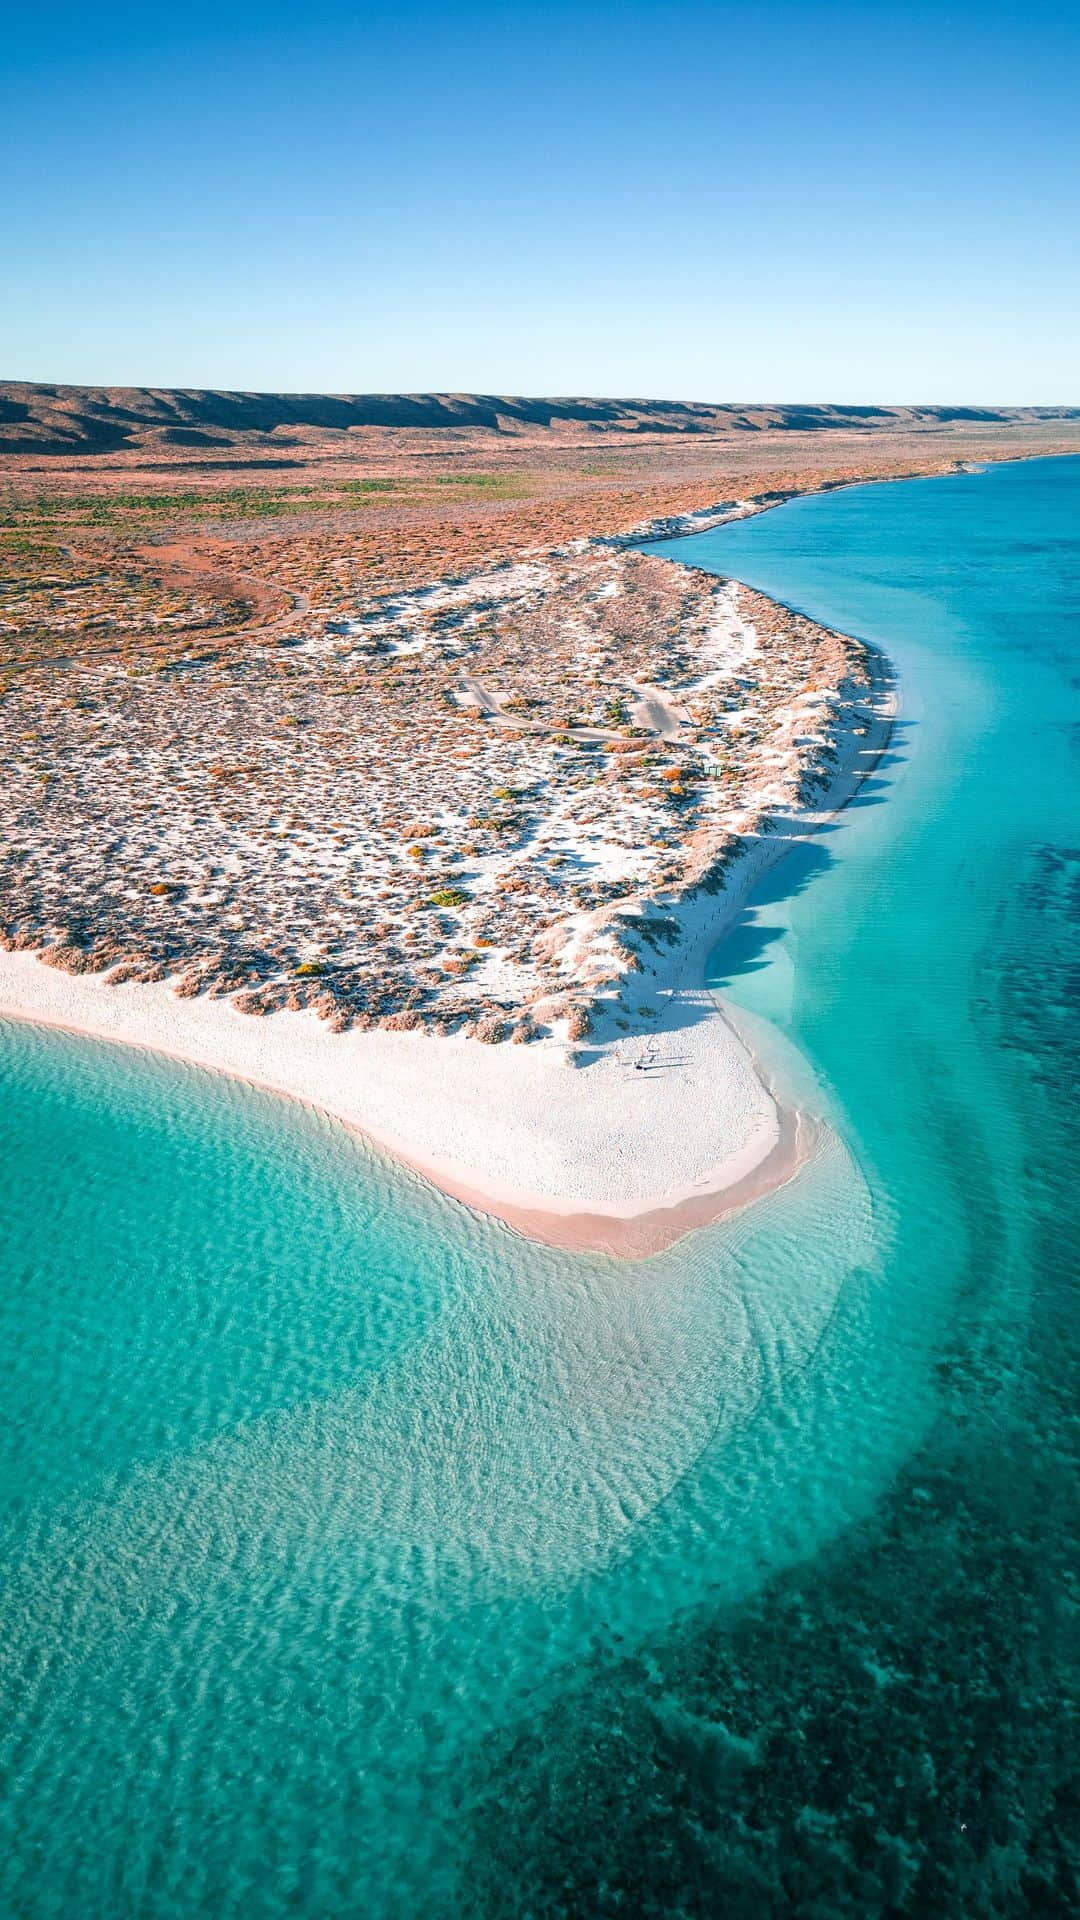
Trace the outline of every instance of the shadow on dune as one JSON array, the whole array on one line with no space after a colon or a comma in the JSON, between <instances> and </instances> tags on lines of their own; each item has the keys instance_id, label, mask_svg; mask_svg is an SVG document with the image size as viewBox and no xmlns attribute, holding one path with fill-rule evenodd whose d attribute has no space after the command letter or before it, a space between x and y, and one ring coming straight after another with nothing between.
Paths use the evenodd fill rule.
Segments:
<instances>
[{"instance_id":1,"label":"shadow on dune","mask_svg":"<svg viewBox=\"0 0 1080 1920\"><path fill-rule=\"evenodd\" d=\"M906 759L902 736L914 724L906 719L894 722L888 747L871 759L872 768L843 810L807 837L797 816L776 816L766 838L775 857L767 872L752 887L727 932L720 939L709 960L704 982L681 987L664 1003L659 1026L628 1029L621 1043L628 1049L625 1064L629 1073L653 1074L683 1063L674 1045L674 1036L716 1012L712 994L726 990L738 979L767 966L771 947L784 931L782 923L761 924L761 910L798 896L834 862L828 839L843 829L848 811L882 804L888 798L890 771ZM579 1050L579 1066L586 1067L603 1057L603 1046L595 1045ZM722 894L717 900L718 914L724 909Z\"/></svg>"},{"instance_id":2,"label":"shadow on dune","mask_svg":"<svg viewBox=\"0 0 1080 1920\"><path fill-rule=\"evenodd\" d=\"M772 836L780 851L776 862L750 892L734 922L711 957L707 975L708 988L721 991L737 979L766 966L770 948L783 931L782 924L761 924L760 910L794 898L833 863L834 856L827 842L830 836L842 831L847 811L883 804L889 793L889 771L906 759L901 736L913 725L910 721L895 721L889 746L874 760L874 771L866 776L843 812L823 825L809 838L789 833Z\"/></svg>"},{"instance_id":3,"label":"shadow on dune","mask_svg":"<svg viewBox=\"0 0 1080 1920\"><path fill-rule=\"evenodd\" d=\"M705 988L679 992L664 1011L661 1043L711 1012L710 991L726 989L738 978L763 968L768 962L770 948L783 931L781 924L761 924L760 910L797 897L834 862L828 839L843 829L847 811L881 804L889 796L889 772L906 758L901 735L913 725L910 721L896 721L889 747L873 761L874 771L867 774L846 808L809 837L792 828L798 823L779 820L767 837L775 853L775 861L751 890L728 931L718 943L708 966ZM665 1056L651 1063L655 1068L675 1063Z\"/></svg>"}]
</instances>

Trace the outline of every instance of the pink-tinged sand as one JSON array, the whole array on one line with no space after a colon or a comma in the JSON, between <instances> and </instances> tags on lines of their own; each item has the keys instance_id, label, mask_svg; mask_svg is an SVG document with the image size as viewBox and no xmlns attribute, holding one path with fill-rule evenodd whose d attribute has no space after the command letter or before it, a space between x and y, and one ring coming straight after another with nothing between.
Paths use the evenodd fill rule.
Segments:
<instances>
[{"instance_id":1,"label":"pink-tinged sand","mask_svg":"<svg viewBox=\"0 0 1080 1920\"><path fill-rule=\"evenodd\" d=\"M492 1214L516 1231L540 1243L577 1252L596 1252L622 1259L643 1259L662 1251L695 1230L751 1205L787 1183L810 1156L819 1133L819 1124L792 1109L778 1108L780 1132L774 1145L751 1171L729 1180L718 1168L715 1183L670 1199L661 1205L625 1213L608 1210L573 1210L532 1203L526 1194L515 1200L507 1194L494 1197L421 1167L444 1191L476 1211Z\"/></svg>"}]
</instances>

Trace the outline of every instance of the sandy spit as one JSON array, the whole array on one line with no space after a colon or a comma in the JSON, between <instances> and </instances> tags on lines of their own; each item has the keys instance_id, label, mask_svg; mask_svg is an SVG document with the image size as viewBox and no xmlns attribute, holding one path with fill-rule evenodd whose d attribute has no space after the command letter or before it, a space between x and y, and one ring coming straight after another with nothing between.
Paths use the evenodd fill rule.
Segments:
<instances>
[{"instance_id":1,"label":"sandy spit","mask_svg":"<svg viewBox=\"0 0 1080 1920\"><path fill-rule=\"evenodd\" d=\"M682 910L683 943L647 986L660 1015L650 1045L599 1034L579 1065L568 1067L561 1052L541 1046L487 1046L469 1038L374 1030L333 1035L313 1012L246 1016L225 999L179 999L166 983L109 985L99 976L74 976L51 968L30 952L0 952L0 1014L162 1053L301 1100L330 1114L455 1198L544 1243L631 1258L642 1258L786 1183L813 1149L817 1125L781 1104L717 999L703 985L705 961L762 873L843 807L880 758L891 730L894 702L882 665L871 724L863 735L847 734L836 779L820 808L776 824L771 834L751 837L723 892Z\"/></svg>"}]
</instances>

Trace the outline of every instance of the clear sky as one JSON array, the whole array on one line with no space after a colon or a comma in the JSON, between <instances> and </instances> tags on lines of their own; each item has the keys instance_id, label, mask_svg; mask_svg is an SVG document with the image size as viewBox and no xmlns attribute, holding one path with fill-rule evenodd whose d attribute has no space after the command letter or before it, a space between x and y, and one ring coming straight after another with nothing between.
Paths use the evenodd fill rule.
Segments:
<instances>
[{"instance_id":1,"label":"clear sky","mask_svg":"<svg viewBox=\"0 0 1080 1920\"><path fill-rule=\"evenodd\" d=\"M0 376L51 381L335 391L461 390L772 401L1080 403L1080 6L759 0L753 5L545 3L356 5L163 0L142 8L21 6L4 30L0 153L4 182Z\"/></svg>"}]
</instances>

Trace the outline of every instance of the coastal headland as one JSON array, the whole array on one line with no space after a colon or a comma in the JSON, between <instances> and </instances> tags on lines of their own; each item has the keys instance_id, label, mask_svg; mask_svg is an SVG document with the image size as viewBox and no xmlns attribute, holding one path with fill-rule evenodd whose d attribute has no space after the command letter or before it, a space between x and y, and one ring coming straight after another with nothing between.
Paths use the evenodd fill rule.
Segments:
<instances>
[{"instance_id":1,"label":"coastal headland","mask_svg":"<svg viewBox=\"0 0 1080 1920\"><path fill-rule=\"evenodd\" d=\"M413 425L253 425L238 403L212 445L213 407L257 396L173 396L172 426L129 404L126 440L67 451L45 393L23 447L4 453L5 556L0 604L5 782L0 887L0 1009L227 1071L325 1109L456 1197L550 1243L640 1257L789 1179L812 1148L816 1123L789 1110L703 982L705 959L759 874L843 805L882 752L896 700L887 666L867 648L735 584L638 550L641 543L759 511L794 493L984 459L1068 450L1080 441L1075 417L904 416L760 422L659 420L660 410L539 421L520 412ZM288 481L251 485L256 444L283 447Z\"/></svg>"}]
</instances>

